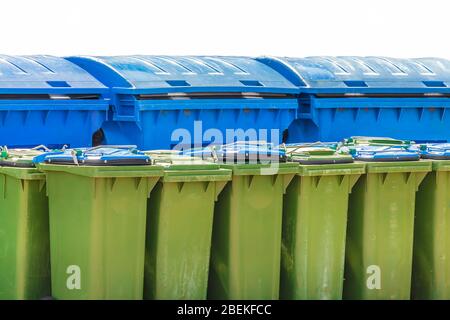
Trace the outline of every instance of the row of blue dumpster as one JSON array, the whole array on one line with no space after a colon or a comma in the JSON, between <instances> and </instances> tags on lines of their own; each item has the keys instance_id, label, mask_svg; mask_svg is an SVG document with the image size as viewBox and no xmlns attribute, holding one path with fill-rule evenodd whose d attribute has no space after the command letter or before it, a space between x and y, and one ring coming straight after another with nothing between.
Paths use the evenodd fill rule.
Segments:
<instances>
[{"instance_id":1,"label":"row of blue dumpster","mask_svg":"<svg viewBox=\"0 0 450 320\"><path fill-rule=\"evenodd\" d=\"M55 148L63 146L74 147L104 144L135 144L142 149L173 148L177 146L199 147L215 143L220 144L241 140L265 140L276 143L286 142L337 141L352 135L382 135L414 140L418 142L445 142L450 140L450 71L450 61L436 58L398 59L379 57L309 57L303 58L191 56L129 56L103 57L81 56L64 58L49 56L0 56L0 144L12 147L27 147L43 144Z\"/></svg>"}]
</instances>

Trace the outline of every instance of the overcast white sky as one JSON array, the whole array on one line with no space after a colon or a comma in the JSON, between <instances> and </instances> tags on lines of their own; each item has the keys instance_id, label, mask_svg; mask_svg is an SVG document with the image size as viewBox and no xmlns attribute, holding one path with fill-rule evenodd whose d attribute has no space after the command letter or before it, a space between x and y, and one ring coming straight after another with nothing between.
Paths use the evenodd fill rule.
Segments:
<instances>
[{"instance_id":1,"label":"overcast white sky","mask_svg":"<svg viewBox=\"0 0 450 320\"><path fill-rule=\"evenodd\" d=\"M195 54L299 56L314 55L379 55L403 57L436 56L450 58L450 0L313 0L309 1L295 0L72 0L1 0L0 5L1 54L42 54L65 55L85 54L102 55L133 54Z\"/></svg>"}]
</instances>

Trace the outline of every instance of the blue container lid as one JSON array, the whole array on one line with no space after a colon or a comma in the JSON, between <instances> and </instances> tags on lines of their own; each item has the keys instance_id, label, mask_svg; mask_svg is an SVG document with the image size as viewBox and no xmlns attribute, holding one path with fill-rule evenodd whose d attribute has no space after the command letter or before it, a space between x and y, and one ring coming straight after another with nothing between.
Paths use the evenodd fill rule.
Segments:
<instances>
[{"instance_id":1,"label":"blue container lid","mask_svg":"<svg viewBox=\"0 0 450 320\"><path fill-rule=\"evenodd\" d=\"M107 88L87 72L75 64L70 62L63 58L37 55L35 56L12 56L0 55L0 94L66 94L70 93L75 94L102 94L107 92Z\"/></svg>"},{"instance_id":2,"label":"blue container lid","mask_svg":"<svg viewBox=\"0 0 450 320\"><path fill-rule=\"evenodd\" d=\"M355 160L370 162L382 162L405 161L415 161L420 159L419 153L411 149L399 146L386 146L364 145L360 146L356 145L357 146L346 147L342 147L343 152L348 148L349 153L352 155Z\"/></svg>"},{"instance_id":3,"label":"blue container lid","mask_svg":"<svg viewBox=\"0 0 450 320\"><path fill-rule=\"evenodd\" d=\"M295 148L327 148L336 150L339 147L340 143L336 142L324 142L318 141L316 142L312 142L292 143L287 143L283 145L288 148L290 147Z\"/></svg>"},{"instance_id":4,"label":"blue container lid","mask_svg":"<svg viewBox=\"0 0 450 320\"><path fill-rule=\"evenodd\" d=\"M237 142L220 146L216 146L204 148L190 149L182 152L181 154L199 157L206 159L213 159L220 162L226 162L241 163L269 161L274 162L286 162L286 151L272 144L262 141L239 141Z\"/></svg>"},{"instance_id":5,"label":"blue container lid","mask_svg":"<svg viewBox=\"0 0 450 320\"><path fill-rule=\"evenodd\" d=\"M61 153L48 155L42 159L40 159L41 162L54 164L77 165L102 166L145 165L151 164L151 158L142 152L138 151L135 146L99 146L97 147L82 149L68 149Z\"/></svg>"},{"instance_id":6,"label":"blue container lid","mask_svg":"<svg viewBox=\"0 0 450 320\"><path fill-rule=\"evenodd\" d=\"M421 155L421 157L425 159L444 160L450 160L450 143L431 143L433 144L414 145L415 149L419 151Z\"/></svg>"},{"instance_id":7,"label":"blue container lid","mask_svg":"<svg viewBox=\"0 0 450 320\"><path fill-rule=\"evenodd\" d=\"M195 56L140 56L133 56L91 57L87 56L69 57L67 59L77 64L92 74L117 93L130 94L152 94L178 92L187 93L200 92L204 93L215 92L296 93L296 87L275 70L256 60L248 57Z\"/></svg>"},{"instance_id":8,"label":"blue container lid","mask_svg":"<svg viewBox=\"0 0 450 320\"><path fill-rule=\"evenodd\" d=\"M339 57L317 56L319 57L291 58L262 57L257 59L282 74L299 88L299 92L325 93L363 93L367 92L380 93L422 93L431 92L436 93L449 92L450 82L450 61L438 58L428 58L402 59L382 57L359 57L349 56Z\"/></svg>"},{"instance_id":9,"label":"blue container lid","mask_svg":"<svg viewBox=\"0 0 450 320\"><path fill-rule=\"evenodd\" d=\"M199 157L205 159L213 158L214 152L214 147L207 147L205 148L193 148L184 150L179 152L179 154L194 157Z\"/></svg>"}]
</instances>

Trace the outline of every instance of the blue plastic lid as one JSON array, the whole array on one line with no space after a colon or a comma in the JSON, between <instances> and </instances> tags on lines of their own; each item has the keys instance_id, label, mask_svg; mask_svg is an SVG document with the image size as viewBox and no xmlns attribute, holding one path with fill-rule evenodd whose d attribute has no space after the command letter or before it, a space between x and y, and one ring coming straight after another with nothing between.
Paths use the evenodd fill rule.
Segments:
<instances>
[{"instance_id":1,"label":"blue plastic lid","mask_svg":"<svg viewBox=\"0 0 450 320\"><path fill-rule=\"evenodd\" d=\"M337 148L341 145L336 142L316 142L312 143L297 143L285 144L284 148L285 148L287 156L290 161L297 162L301 164L327 164L350 163L354 162L352 156L347 153L343 152Z\"/></svg>"},{"instance_id":2,"label":"blue plastic lid","mask_svg":"<svg viewBox=\"0 0 450 320\"><path fill-rule=\"evenodd\" d=\"M76 165L106 166L127 165L146 165L151 164L151 158L147 155L137 150L135 146L98 146L98 147L79 149L68 149L61 153L57 154L50 154L40 160L45 163L57 164Z\"/></svg>"},{"instance_id":3,"label":"blue plastic lid","mask_svg":"<svg viewBox=\"0 0 450 320\"><path fill-rule=\"evenodd\" d=\"M339 57L317 56L319 57L291 58L262 57L257 59L277 70L298 87L300 91L336 93L341 92L353 93L358 92L408 93L437 92L449 92L450 82L450 60L435 58L402 59L382 57L355 57L351 56Z\"/></svg>"},{"instance_id":4,"label":"blue plastic lid","mask_svg":"<svg viewBox=\"0 0 450 320\"><path fill-rule=\"evenodd\" d=\"M370 162L371 161L380 162L387 161L385 162L400 161L413 161L421 159L419 153L413 150L409 149L399 146L384 146L364 145L360 146L356 145L351 147L344 147L341 149L344 151L348 148L349 153L357 160Z\"/></svg>"},{"instance_id":5,"label":"blue plastic lid","mask_svg":"<svg viewBox=\"0 0 450 320\"><path fill-rule=\"evenodd\" d=\"M286 151L272 144L262 141L240 141L220 146L216 146L204 148L190 149L182 152L182 154L187 155L205 158L211 158L217 161L226 162L231 162L270 161L274 162L286 160Z\"/></svg>"},{"instance_id":6,"label":"blue plastic lid","mask_svg":"<svg viewBox=\"0 0 450 320\"><path fill-rule=\"evenodd\" d=\"M205 147L207 148L193 148L184 150L179 153L179 154L194 157L198 157L206 159L208 158L212 158L214 153L214 148L210 147Z\"/></svg>"},{"instance_id":7,"label":"blue plastic lid","mask_svg":"<svg viewBox=\"0 0 450 320\"><path fill-rule=\"evenodd\" d=\"M338 142L324 142L319 141L315 142L311 142L293 143L289 143L283 144L286 146L284 147L307 148L328 148L336 150L338 148L339 144Z\"/></svg>"},{"instance_id":8,"label":"blue plastic lid","mask_svg":"<svg viewBox=\"0 0 450 320\"><path fill-rule=\"evenodd\" d=\"M433 143L431 144L415 145L414 148L420 152L422 158L428 159L443 160L450 160L450 143Z\"/></svg>"},{"instance_id":9,"label":"blue plastic lid","mask_svg":"<svg viewBox=\"0 0 450 320\"><path fill-rule=\"evenodd\" d=\"M111 57L68 57L67 59L77 64L95 76L106 85L113 88L116 93L147 94L177 92L237 92L296 93L296 87L275 70L256 60L248 57L193 56L115 56Z\"/></svg>"},{"instance_id":10,"label":"blue plastic lid","mask_svg":"<svg viewBox=\"0 0 450 320\"><path fill-rule=\"evenodd\" d=\"M48 56L12 56L0 55L0 94L30 94L71 93L75 94L94 93L101 94L107 92L107 88L87 72L75 64L70 62L63 58Z\"/></svg>"}]
</instances>

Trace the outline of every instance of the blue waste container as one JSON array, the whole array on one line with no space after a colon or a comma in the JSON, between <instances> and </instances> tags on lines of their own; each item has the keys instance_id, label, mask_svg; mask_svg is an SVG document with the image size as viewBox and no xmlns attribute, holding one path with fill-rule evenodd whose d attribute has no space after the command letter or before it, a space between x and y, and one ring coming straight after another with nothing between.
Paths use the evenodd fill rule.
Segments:
<instances>
[{"instance_id":1,"label":"blue waste container","mask_svg":"<svg viewBox=\"0 0 450 320\"><path fill-rule=\"evenodd\" d=\"M299 100L299 111L298 118L290 127L288 141L337 141L352 135L377 135L394 136L401 139L412 139L416 141L443 142L450 140L450 115L447 111L450 107L450 61L436 58L402 59L394 59L382 57L329 57L279 58L263 57L257 59L278 71L298 87Z\"/></svg>"},{"instance_id":2,"label":"blue waste container","mask_svg":"<svg viewBox=\"0 0 450 320\"><path fill-rule=\"evenodd\" d=\"M176 146L191 147L201 147L212 143L221 144L242 140L265 140L277 143L281 142L283 133L296 117L298 107L295 95L297 88L273 69L251 58L242 57L144 56L124 56L120 57L67 57L68 60L82 67L110 88L112 93L113 112L103 128L106 144L137 144L140 149L168 149Z\"/></svg>"},{"instance_id":3,"label":"blue waste container","mask_svg":"<svg viewBox=\"0 0 450 320\"><path fill-rule=\"evenodd\" d=\"M10 56L0 55L0 145L8 145L8 147L33 147L37 145L44 144L49 147L59 147L63 145L74 147L91 145L94 133L101 128L102 123L106 118L109 105L107 98L108 89L80 67L62 58L47 56Z\"/></svg>"}]
</instances>

